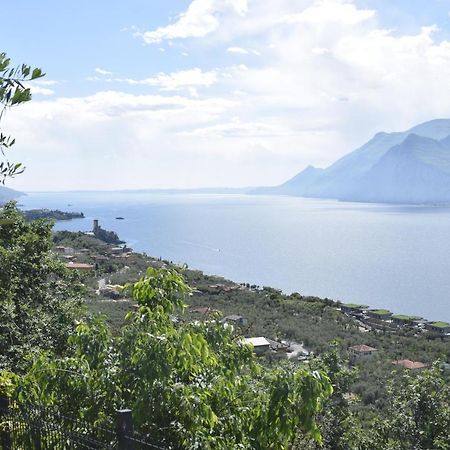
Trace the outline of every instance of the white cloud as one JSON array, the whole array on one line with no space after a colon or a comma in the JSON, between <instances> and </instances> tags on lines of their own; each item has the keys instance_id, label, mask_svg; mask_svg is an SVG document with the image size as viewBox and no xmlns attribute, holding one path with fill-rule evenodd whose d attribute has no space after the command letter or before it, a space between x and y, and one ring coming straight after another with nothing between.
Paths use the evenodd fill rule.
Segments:
<instances>
[{"instance_id":1,"label":"white cloud","mask_svg":"<svg viewBox=\"0 0 450 450\"><path fill-rule=\"evenodd\" d=\"M41 86L53 86L61 83L59 82L61 81L46 79L35 79L37 80L33 80L33 84Z\"/></svg>"},{"instance_id":2,"label":"white cloud","mask_svg":"<svg viewBox=\"0 0 450 450\"><path fill-rule=\"evenodd\" d=\"M35 81L28 83L24 83L25 87L30 89L32 94L36 94L40 95L49 96L53 95L55 93L54 90L37 85L36 85Z\"/></svg>"},{"instance_id":3,"label":"white cloud","mask_svg":"<svg viewBox=\"0 0 450 450\"><path fill-rule=\"evenodd\" d=\"M185 70L169 73L169 74L162 72L153 77L138 80L132 79L113 79L110 81L125 82L131 85L146 85L159 87L162 91L174 91L194 87L209 87L217 81L217 71L203 71L199 68L192 68L194 69Z\"/></svg>"},{"instance_id":4,"label":"white cloud","mask_svg":"<svg viewBox=\"0 0 450 450\"><path fill-rule=\"evenodd\" d=\"M230 54L249 56L252 48L263 49L264 58L245 58L246 65L206 68L200 65L197 55L206 45L196 40L176 52L187 50L196 57L196 68L162 72L143 79L130 77L120 79L98 74L103 82L121 82L120 88L134 93L110 91L84 97L35 100L6 115L8 131L17 137L17 157L31 167L26 177L18 177L18 183L29 179L35 189L51 187L48 178L34 175L32 171L46 170L45 164L58 164L52 185L61 188L138 188L163 186L256 185L280 183L308 165L325 166L370 138L376 132L402 130L422 121L438 117L450 117L450 42L442 39L434 26L426 26L408 34L385 29L374 11L359 7L357 1L329 0L252 0L244 18L225 1L195 2L220 22L207 39L207 51L216 51L220 58L228 48ZM160 95L136 95L147 86L158 89ZM160 33L160 40L169 39L170 32ZM172 25L179 24L187 12Z\"/></svg>"},{"instance_id":5,"label":"white cloud","mask_svg":"<svg viewBox=\"0 0 450 450\"><path fill-rule=\"evenodd\" d=\"M230 47L226 50L230 53L244 54L248 54L249 53L248 50L245 49L240 47Z\"/></svg>"},{"instance_id":6,"label":"white cloud","mask_svg":"<svg viewBox=\"0 0 450 450\"><path fill-rule=\"evenodd\" d=\"M216 30L220 23L220 16L229 12L240 15L244 15L248 10L247 0L192 0L187 10L179 16L175 23L162 27L160 27L155 30L142 33L136 33L136 35L141 37L146 43L150 44L159 43L165 40L194 37L203 37Z\"/></svg>"},{"instance_id":7,"label":"white cloud","mask_svg":"<svg viewBox=\"0 0 450 450\"><path fill-rule=\"evenodd\" d=\"M95 70L94 70L96 74L104 76L112 76L113 74L113 73L107 70L105 70L101 68L95 68Z\"/></svg>"},{"instance_id":8,"label":"white cloud","mask_svg":"<svg viewBox=\"0 0 450 450\"><path fill-rule=\"evenodd\" d=\"M360 9L356 6L352 0L320 0L300 13L287 14L283 19L288 23L306 23L324 26L331 23L339 23L345 25L354 25L372 18L376 15L374 10Z\"/></svg>"},{"instance_id":9,"label":"white cloud","mask_svg":"<svg viewBox=\"0 0 450 450\"><path fill-rule=\"evenodd\" d=\"M291 135L292 131L272 123L256 122L241 122L239 119L235 118L230 122L222 123L200 128L198 128L188 132L181 132L180 135L187 136L205 138L242 137L262 137L285 136Z\"/></svg>"},{"instance_id":10,"label":"white cloud","mask_svg":"<svg viewBox=\"0 0 450 450\"><path fill-rule=\"evenodd\" d=\"M252 54L258 56L261 54L259 51L252 49L247 49L240 47L235 46L233 47L229 47L227 48L227 52L237 54Z\"/></svg>"}]
</instances>

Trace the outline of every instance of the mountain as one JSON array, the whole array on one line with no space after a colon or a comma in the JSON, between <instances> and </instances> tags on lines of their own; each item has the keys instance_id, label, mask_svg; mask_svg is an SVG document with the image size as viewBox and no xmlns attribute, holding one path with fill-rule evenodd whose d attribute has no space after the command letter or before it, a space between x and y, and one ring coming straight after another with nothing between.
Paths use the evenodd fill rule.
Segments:
<instances>
[{"instance_id":1,"label":"mountain","mask_svg":"<svg viewBox=\"0 0 450 450\"><path fill-rule=\"evenodd\" d=\"M288 181L281 185L276 187L263 187L255 188L250 191L251 194L273 194L274 189L276 189L276 194L285 195L297 195L297 196L306 194L308 187L312 185L315 181L319 179L323 172L323 169L315 168L309 165L308 167Z\"/></svg>"},{"instance_id":2,"label":"mountain","mask_svg":"<svg viewBox=\"0 0 450 450\"><path fill-rule=\"evenodd\" d=\"M366 144L340 159L326 169L317 169L310 166L286 182L278 186L253 189L252 194L293 195L317 198L329 198L350 201L396 203L450 203L450 119L438 119L415 126L404 132L386 133L382 132L377 134Z\"/></svg>"},{"instance_id":3,"label":"mountain","mask_svg":"<svg viewBox=\"0 0 450 450\"><path fill-rule=\"evenodd\" d=\"M2 186L0 186L0 205L8 201L19 197L25 194L24 193Z\"/></svg>"}]
</instances>

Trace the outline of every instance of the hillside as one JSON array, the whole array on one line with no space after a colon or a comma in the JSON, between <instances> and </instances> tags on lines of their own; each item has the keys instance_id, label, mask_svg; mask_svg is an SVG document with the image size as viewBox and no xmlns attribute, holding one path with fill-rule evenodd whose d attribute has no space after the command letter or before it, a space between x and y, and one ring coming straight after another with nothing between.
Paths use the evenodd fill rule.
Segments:
<instances>
[{"instance_id":1,"label":"hillside","mask_svg":"<svg viewBox=\"0 0 450 450\"><path fill-rule=\"evenodd\" d=\"M26 194L21 192L8 188L4 186L0 186L0 205L8 201L19 197Z\"/></svg>"},{"instance_id":2,"label":"hillside","mask_svg":"<svg viewBox=\"0 0 450 450\"><path fill-rule=\"evenodd\" d=\"M311 166L279 186L254 189L252 194L293 195L317 198L328 198L351 201L398 203L450 203L450 119L438 119L418 125L404 132L386 133L378 133L369 141L361 147L340 159L326 169L317 169Z\"/></svg>"}]
</instances>

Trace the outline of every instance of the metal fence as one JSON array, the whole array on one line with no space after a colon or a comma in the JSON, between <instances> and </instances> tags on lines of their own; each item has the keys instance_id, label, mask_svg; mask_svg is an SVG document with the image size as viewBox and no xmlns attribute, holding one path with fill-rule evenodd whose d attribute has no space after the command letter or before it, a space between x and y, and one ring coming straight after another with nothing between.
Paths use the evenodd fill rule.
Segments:
<instances>
[{"instance_id":1,"label":"metal fence","mask_svg":"<svg viewBox=\"0 0 450 450\"><path fill-rule=\"evenodd\" d=\"M152 443L133 432L132 411L127 409L116 411L116 425L109 427L102 427L64 415L55 410L34 405L21 405L6 398L0 397L0 450L7 450L107 450L166 450L163 446Z\"/></svg>"}]
</instances>

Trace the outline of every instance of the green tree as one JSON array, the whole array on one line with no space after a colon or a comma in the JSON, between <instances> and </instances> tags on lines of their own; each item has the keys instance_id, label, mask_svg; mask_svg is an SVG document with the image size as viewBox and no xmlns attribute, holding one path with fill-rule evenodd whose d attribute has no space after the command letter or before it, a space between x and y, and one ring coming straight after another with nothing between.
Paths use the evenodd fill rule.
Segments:
<instances>
[{"instance_id":1,"label":"green tree","mask_svg":"<svg viewBox=\"0 0 450 450\"><path fill-rule=\"evenodd\" d=\"M0 121L8 108L31 100L31 93L30 88L26 87L24 83L37 79L44 76L40 68L33 69L29 66L24 64L16 67L11 67L11 62L5 53L0 53ZM0 128L0 150L3 158L0 161L0 183L4 184L7 177L12 177L17 174L22 173L24 169L21 163L11 163L6 158L5 152L11 148L15 143L15 139L10 136L4 134Z\"/></svg>"},{"instance_id":2,"label":"green tree","mask_svg":"<svg viewBox=\"0 0 450 450\"><path fill-rule=\"evenodd\" d=\"M104 320L97 317L80 323L70 341L73 353L67 358L54 359L50 356L42 356L22 382L21 398L51 405L56 404L61 411L78 411L80 416L94 423L104 423L112 420L115 408L128 407L133 410L135 426L140 432L150 436L166 448L181 449L289 449L299 430L320 442L320 438L315 419L323 401L333 390L324 372L304 369L287 370L281 367L271 370L262 367L249 346L234 334L232 328L215 319L203 322L184 322L182 312L184 308L183 298L190 290L180 275L169 269L148 269L144 277L128 288L138 305L137 311L128 314L127 323L118 337L112 336Z\"/></svg>"},{"instance_id":3,"label":"green tree","mask_svg":"<svg viewBox=\"0 0 450 450\"><path fill-rule=\"evenodd\" d=\"M350 448L347 441L347 432L354 427L354 423L356 419L350 409L349 398L350 389L357 377L358 373L356 368L348 369L347 362L342 359L339 352L339 346L337 342L332 342L330 346L329 350L311 362L310 368L326 372L333 387L333 394L325 400L322 410L317 418L318 425L324 441L319 444L307 439L303 436L299 436L298 448L303 450L308 449L313 449L346 450Z\"/></svg>"},{"instance_id":4,"label":"green tree","mask_svg":"<svg viewBox=\"0 0 450 450\"><path fill-rule=\"evenodd\" d=\"M52 253L51 223L41 220L27 223L17 210L14 201L5 205L0 214L0 365L0 369L10 368L18 372L25 370L41 350L51 349L57 354L61 354L66 346L67 339L75 327L75 320L80 314L81 287L75 274L71 274Z\"/></svg>"},{"instance_id":5,"label":"green tree","mask_svg":"<svg viewBox=\"0 0 450 450\"><path fill-rule=\"evenodd\" d=\"M373 434L377 436L377 448L391 450L408 450L413 449L420 450L424 449L445 450L450 449L450 386L437 362L432 368L416 375L405 372L400 380L395 377L388 387L389 406L386 414L374 424Z\"/></svg>"}]
</instances>

